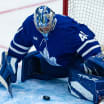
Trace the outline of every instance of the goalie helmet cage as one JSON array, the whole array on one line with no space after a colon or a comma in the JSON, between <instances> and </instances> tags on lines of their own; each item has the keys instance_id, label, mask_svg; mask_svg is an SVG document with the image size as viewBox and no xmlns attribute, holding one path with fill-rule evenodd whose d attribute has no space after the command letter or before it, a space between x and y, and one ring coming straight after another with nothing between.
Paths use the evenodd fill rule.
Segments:
<instances>
[{"instance_id":1,"label":"goalie helmet cage","mask_svg":"<svg viewBox=\"0 0 104 104\"><path fill-rule=\"evenodd\" d=\"M80 23L85 24L95 33L96 37L96 39L101 43L99 44L104 45L104 0L63 0L63 14L66 15L67 15L73 18L79 22Z\"/></svg>"}]
</instances>

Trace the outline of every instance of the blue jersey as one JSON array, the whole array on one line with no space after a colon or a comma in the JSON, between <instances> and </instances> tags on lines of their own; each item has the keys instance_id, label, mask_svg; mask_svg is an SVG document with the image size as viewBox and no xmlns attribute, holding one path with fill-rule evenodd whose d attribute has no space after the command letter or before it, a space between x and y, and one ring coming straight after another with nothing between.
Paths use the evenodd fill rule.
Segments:
<instances>
[{"instance_id":1,"label":"blue jersey","mask_svg":"<svg viewBox=\"0 0 104 104\"><path fill-rule=\"evenodd\" d=\"M95 37L94 33L90 30L89 31L88 27L83 24L80 24L71 18L67 16L64 16L56 14L57 22L55 27L54 30L50 31L48 34L48 39L45 39L41 33L36 29L34 22L34 16L32 15L27 18L23 23L21 27L20 27L15 35L14 39L11 42L8 52L8 54L18 58L21 59L27 54L29 49L34 45L37 51L46 59L49 64L57 66L66 66L70 64L73 64L71 63L77 61L75 60L76 56L80 56L83 59L85 59L102 51L99 44Z\"/></svg>"}]
</instances>

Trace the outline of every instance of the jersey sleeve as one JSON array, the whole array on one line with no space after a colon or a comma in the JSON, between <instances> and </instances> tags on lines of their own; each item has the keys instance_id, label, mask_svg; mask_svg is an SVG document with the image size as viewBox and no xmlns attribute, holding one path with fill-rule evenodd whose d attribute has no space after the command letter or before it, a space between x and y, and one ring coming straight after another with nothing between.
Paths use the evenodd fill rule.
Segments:
<instances>
[{"instance_id":1,"label":"jersey sleeve","mask_svg":"<svg viewBox=\"0 0 104 104\"><path fill-rule=\"evenodd\" d=\"M17 32L14 37L14 38L11 42L10 47L9 45L8 55L10 55L19 58L17 59L22 59L27 53L31 46L33 45L32 40L31 34L29 34L29 24L27 20L22 24L22 25L17 31Z\"/></svg>"},{"instance_id":2,"label":"jersey sleeve","mask_svg":"<svg viewBox=\"0 0 104 104\"><path fill-rule=\"evenodd\" d=\"M83 58L86 59L91 56L98 54L100 51L101 53L101 48L99 43L95 38L95 34L86 26L82 24L81 26L80 24L80 31L78 35L77 36L76 42L77 46L76 52Z\"/></svg>"}]
</instances>

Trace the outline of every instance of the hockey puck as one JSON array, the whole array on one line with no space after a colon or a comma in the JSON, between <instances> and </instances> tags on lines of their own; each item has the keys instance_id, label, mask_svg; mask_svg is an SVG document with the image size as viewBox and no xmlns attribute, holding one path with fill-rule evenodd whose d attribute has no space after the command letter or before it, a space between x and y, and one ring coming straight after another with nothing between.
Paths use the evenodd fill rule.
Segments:
<instances>
[{"instance_id":1,"label":"hockey puck","mask_svg":"<svg viewBox=\"0 0 104 104\"><path fill-rule=\"evenodd\" d=\"M48 96L43 96L43 99L46 100L50 100L50 97Z\"/></svg>"}]
</instances>

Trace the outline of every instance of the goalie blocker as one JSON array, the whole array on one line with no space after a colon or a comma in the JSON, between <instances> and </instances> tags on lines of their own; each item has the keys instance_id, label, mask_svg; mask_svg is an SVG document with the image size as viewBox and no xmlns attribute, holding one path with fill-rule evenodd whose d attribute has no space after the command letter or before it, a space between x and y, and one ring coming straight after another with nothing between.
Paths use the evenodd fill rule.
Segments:
<instances>
[{"instance_id":1,"label":"goalie blocker","mask_svg":"<svg viewBox=\"0 0 104 104\"><path fill-rule=\"evenodd\" d=\"M94 102L94 104L98 104L104 97L104 63L104 55L102 54L101 53L93 57L91 57L83 63L78 62L78 64L71 66L68 67L70 68L66 68L54 66L49 65L41 56L38 52L32 52L26 56L25 57L23 60L22 64L21 81L24 82L25 80L34 78L44 80L49 80L55 78L62 78L67 77L68 79L68 88L70 93L75 96L84 99L89 100Z\"/></svg>"}]
</instances>

